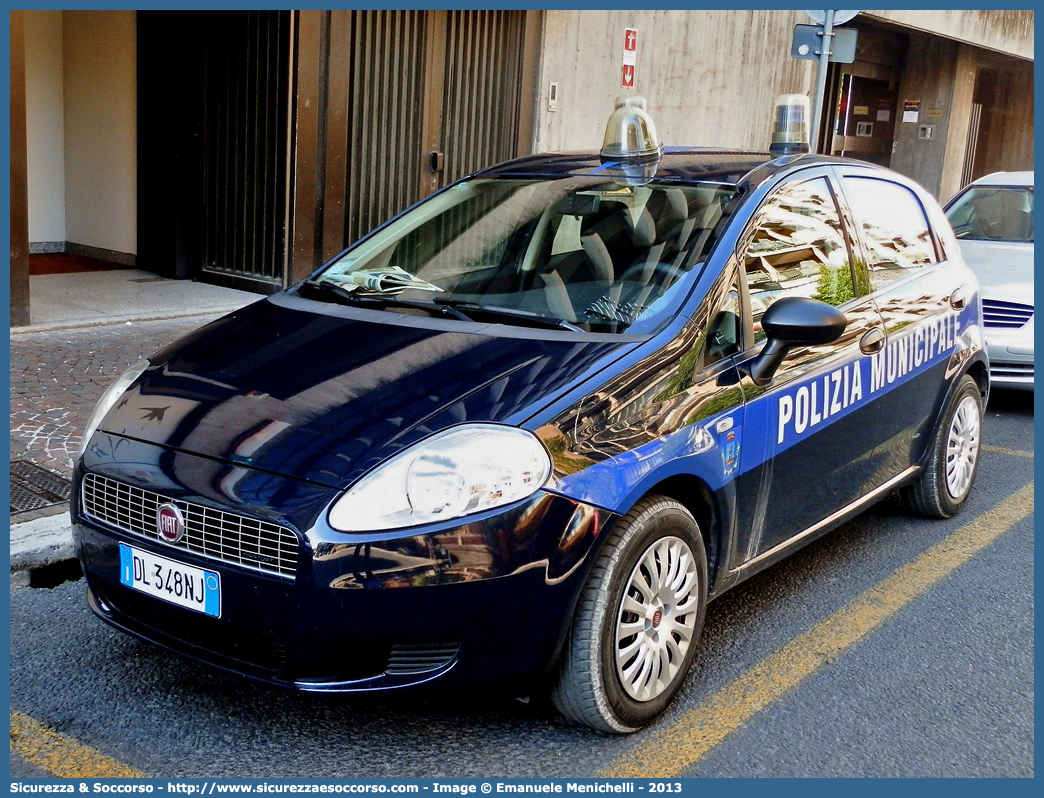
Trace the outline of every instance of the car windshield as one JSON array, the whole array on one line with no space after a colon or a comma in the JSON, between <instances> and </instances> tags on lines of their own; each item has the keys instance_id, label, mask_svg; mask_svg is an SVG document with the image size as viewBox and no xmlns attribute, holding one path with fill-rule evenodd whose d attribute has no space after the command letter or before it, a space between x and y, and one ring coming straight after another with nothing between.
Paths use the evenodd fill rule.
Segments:
<instances>
[{"instance_id":1,"label":"car windshield","mask_svg":"<svg viewBox=\"0 0 1044 798\"><path fill-rule=\"evenodd\" d=\"M971 188L961 195L945 213L958 239L1016 242L1034 242L1033 223L1034 193L1032 187L998 187L983 186Z\"/></svg>"},{"instance_id":2,"label":"car windshield","mask_svg":"<svg viewBox=\"0 0 1044 798\"><path fill-rule=\"evenodd\" d=\"M563 327L591 332L654 332L678 309L695 268L705 260L735 204L736 187L710 183L685 186L651 184L633 186L587 178L551 180L481 179L460 182L353 248L307 284L348 301L418 313L424 306L476 321Z\"/></svg>"}]
</instances>

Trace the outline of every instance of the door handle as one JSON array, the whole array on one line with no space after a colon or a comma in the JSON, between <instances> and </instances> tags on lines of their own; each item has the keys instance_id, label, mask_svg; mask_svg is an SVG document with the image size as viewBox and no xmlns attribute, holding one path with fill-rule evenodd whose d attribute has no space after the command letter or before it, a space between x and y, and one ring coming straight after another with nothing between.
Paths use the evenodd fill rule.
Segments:
<instances>
[{"instance_id":1,"label":"door handle","mask_svg":"<svg viewBox=\"0 0 1044 798\"><path fill-rule=\"evenodd\" d=\"M878 327L874 327L869 330L861 337L859 346L862 353L867 354L874 354L880 352L884 346L886 338L885 333Z\"/></svg>"},{"instance_id":2,"label":"door handle","mask_svg":"<svg viewBox=\"0 0 1044 798\"><path fill-rule=\"evenodd\" d=\"M440 151L432 151L429 156L430 160L429 167L430 165L430 172L435 173L441 173L444 168L444 153Z\"/></svg>"},{"instance_id":3,"label":"door handle","mask_svg":"<svg viewBox=\"0 0 1044 798\"><path fill-rule=\"evenodd\" d=\"M965 296L963 287L959 287L950 295L949 302L951 307L956 310L962 310L966 307L967 301Z\"/></svg>"}]
</instances>

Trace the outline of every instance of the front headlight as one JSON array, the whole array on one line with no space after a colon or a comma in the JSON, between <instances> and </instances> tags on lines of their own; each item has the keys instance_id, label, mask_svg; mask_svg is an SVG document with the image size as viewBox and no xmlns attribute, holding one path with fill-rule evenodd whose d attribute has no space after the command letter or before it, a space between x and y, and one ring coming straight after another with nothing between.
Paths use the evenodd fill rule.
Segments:
<instances>
[{"instance_id":1,"label":"front headlight","mask_svg":"<svg viewBox=\"0 0 1044 798\"><path fill-rule=\"evenodd\" d=\"M107 389L98 402L89 420L84 432L79 453L80 459L85 454L90 439L97 430L105 416L131 384L149 367L150 362L146 359L140 361L122 375Z\"/></svg>"},{"instance_id":2,"label":"front headlight","mask_svg":"<svg viewBox=\"0 0 1044 798\"><path fill-rule=\"evenodd\" d=\"M537 437L526 430L501 425L476 423L455 427L437 434L396 455L367 475L341 497L330 511L330 525L339 531L362 532L399 528L452 519L510 504L533 494L547 482L552 468L549 454Z\"/></svg>"}]
</instances>

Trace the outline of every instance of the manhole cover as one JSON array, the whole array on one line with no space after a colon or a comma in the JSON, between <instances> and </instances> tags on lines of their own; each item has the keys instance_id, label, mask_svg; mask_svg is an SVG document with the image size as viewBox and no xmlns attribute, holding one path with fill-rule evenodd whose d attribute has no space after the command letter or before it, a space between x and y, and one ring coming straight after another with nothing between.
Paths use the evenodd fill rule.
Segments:
<instances>
[{"instance_id":1,"label":"manhole cover","mask_svg":"<svg viewBox=\"0 0 1044 798\"><path fill-rule=\"evenodd\" d=\"M17 513L37 509L69 501L71 482L67 479L27 461L19 460L10 463L10 513Z\"/></svg>"}]
</instances>

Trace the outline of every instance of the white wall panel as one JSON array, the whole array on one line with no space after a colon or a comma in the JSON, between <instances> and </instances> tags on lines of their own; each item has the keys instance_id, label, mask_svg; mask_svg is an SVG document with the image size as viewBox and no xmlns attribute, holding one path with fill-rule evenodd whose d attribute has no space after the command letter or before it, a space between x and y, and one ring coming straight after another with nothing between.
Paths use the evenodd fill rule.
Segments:
<instances>
[{"instance_id":1,"label":"white wall panel","mask_svg":"<svg viewBox=\"0 0 1044 798\"><path fill-rule=\"evenodd\" d=\"M67 241L124 253L136 253L136 36L134 11L78 11L63 11L64 56L65 185Z\"/></svg>"},{"instance_id":2,"label":"white wall panel","mask_svg":"<svg viewBox=\"0 0 1044 798\"><path fill-rule=\"evenodd\" d=\"M62 10L30 10L25 12L26 98L29 242L64 242L66 238L65 202L64 109Z\"/></svg>"},{"instance_id":3,"label":"white wall panel","mask_svg":"<svg viewBox=\"0 0 1044 798\"><path fill-rule=\"evenodd\" d=\"M666 145L698 145L766 149L770 141L773 101L779 93L808 93L814 78L812 62L791 59L789 53L793 24L808 21L804 11L548 11L546 15L536 147L538 151L598 148L616 95L629 92L620 88L622 47L625 28L637 28L638 40L635 92L646 97L660 135ZM557 112L547 111L548 84L558 82Z\"/></svg>"}]
</instances>

